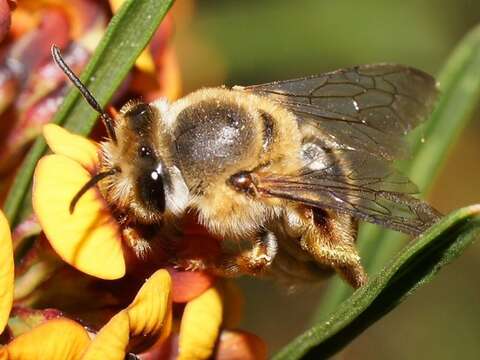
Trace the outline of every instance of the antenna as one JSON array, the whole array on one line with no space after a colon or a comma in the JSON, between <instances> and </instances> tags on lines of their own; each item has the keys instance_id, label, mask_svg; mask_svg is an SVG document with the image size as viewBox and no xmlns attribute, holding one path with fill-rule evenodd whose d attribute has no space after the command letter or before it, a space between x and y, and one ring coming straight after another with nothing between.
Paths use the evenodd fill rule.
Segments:
<instances>
[{"instance_id":1,"label":"antenna","mask_svg":"<svg viewBox=\"0 0 480 360\"><path fill-rule=\"evenodd\" d=\"M93 95L66 63L63 58L61 54L60 49L55 45L53 45L51 50L53 58L55 62L77 88L88 103L93 109L99 113L101 118L105 125L108 137L116 144L117 142L117 138L115 133L114 122L112 118L107 114L95 99Z\"/></svg>"},{"instance_id":2,"label":"antenna","mask_svg":"<svg viewBox=\"0 0 480 360\"><path fill-rule=\"evenodd\" d=\"M72 215L75 209L76 205L80 199L86 192L100 181L106 177L114 175L115 173L119 172L119 170L115 168L114 168L104 172L101 172L92 177L89 181L85 183L82 187L76 194L70 202L69 211Z\"/></svg>"}]
</instances>

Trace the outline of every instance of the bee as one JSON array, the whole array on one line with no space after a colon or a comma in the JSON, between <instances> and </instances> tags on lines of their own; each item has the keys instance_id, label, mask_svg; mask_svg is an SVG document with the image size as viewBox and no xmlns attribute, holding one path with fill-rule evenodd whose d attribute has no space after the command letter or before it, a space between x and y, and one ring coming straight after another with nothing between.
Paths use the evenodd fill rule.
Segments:
<instances>
[{"instance_id":1,"label":"bee","mask_svg":"<svg viewBox=\"0 0 480 360\"><path fill-rule=\"evenodd\" d=\"M246 245L236 252L228 251L214 262L184 259L182 265L188 268L209 270L225 276L248 275L271 275L297 282L317 280L335 272L355 288L362 286L367 278L355 245L359 221L365 221L415 236L423 232L439 218L440 214L427 203L412 196L417 190L414 184L392 167L392 162L407 155L404 135L418 125L432 110L437 94L436 82L430 75L411 67L384 63L359 66L308 77L259 85L209 88L200 89L174 102L160 99L151 103L131 101L124 105L115 120L109 116L64 62L57 47L53 47L53 58L105 122L108 138L101 143L100 170L72 199L71 212L84 191L97 184L108 205L124 214L125 223L152 226L158 229L168 229L188 213L195 213L199 221L213 236ZM138 249L148 248L148 241L135 231L123 232Z\"/></svg>"}]
</instances>

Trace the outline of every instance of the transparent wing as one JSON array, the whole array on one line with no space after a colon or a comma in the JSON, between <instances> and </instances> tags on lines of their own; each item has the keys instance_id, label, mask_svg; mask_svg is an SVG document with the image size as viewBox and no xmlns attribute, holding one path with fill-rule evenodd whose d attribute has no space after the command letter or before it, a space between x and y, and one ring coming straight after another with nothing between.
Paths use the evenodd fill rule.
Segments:
<instances>
[{"instance_id":1,"label":"transparent wing","mask_svg":"<svg viewBox=\"0 0 480 360\"><path fill-rule=\"evenodd\" d=\"M437 95L436 81L428 74L406 66L390 64L373 64L344 69L311 77L236 88L241 90L266 96L292 111L297 117L300 129L315 139L305 139L313 144L304 144L305 167L288 176L281 174L268 174L258 175L258 190L265 195L283 198L316 207L329 208L358 218L413 235L421 233L438 219L439 213L424 202L411 196L418 191L409 180L391 168L391 160L408 155L403 136L422 121L431 111Z\"/></svg>"},{"instance_id":2,"label":"transparent wing","mask_svg":"<svg viewBox=\"0 0 480 360\"><path fill-rule=\"evenodd\" d=\"M306 167L297 174L289 176L274 174L257 175L257 189L262 195L277 197L299 202L312 207L329 208L339 212L349 214L356 218L377 224L412 235L418 235L428 228L439 218L440 214L426 203L412 196L417 190L416 186L405 177L389 167L384 160L364 152L349 150L332 150L322 158L318 157L314 159L315 167Z\"/></svg>"},{"instance_id":3,"label":"transparent wing","mask_svg":"<svg viewBox=\"0 0 480 360\"><path fill-rule=\"evenodd\" d=\"M286 107L297 115L300 126L309 125L319 129L332 148L358 150L388 159L404 157L408 154L402 137L420 122L431 112L437 93L435 80L429 75L419 70L400 65L388 64L374 64L354 67L310 77L245 87L235 87L238 89L267 96Z\"/></svg>"}]
</instances>

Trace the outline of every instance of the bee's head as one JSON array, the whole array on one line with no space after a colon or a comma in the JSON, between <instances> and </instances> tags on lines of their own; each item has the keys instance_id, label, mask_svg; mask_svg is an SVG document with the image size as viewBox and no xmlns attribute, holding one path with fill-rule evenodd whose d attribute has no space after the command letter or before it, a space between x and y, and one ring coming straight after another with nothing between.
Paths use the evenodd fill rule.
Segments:
<instances>
[{"instance_id":1,"label":"bee's head","mask_svg":"<svg viewBox=\"0 0 480 360\"><path fill-rule=\"evenodd\" d=\"M142 102L130 102L123 106L115 126L116 141L107 141L102 144L102 170L117 169L114 174L104 179L100 187L108 202L116 207L121 211L132 215L137 220L143 223L150 223L157 222L165 216L171 215L178 216L184 211L188 201L188 190L178 168L172 163L170 148L170 135L160 119L161 115L156 107Z\"/></svg>"},{"instance_id":2,"label":"bee's head","mask_svg":"<svg viewBox=\"0 0 480 360\"><path fill-rule=\"evenodd\" d=\"M71 214L77 202L86 191L98 183L102 193L108 203L127 215L132 215L138 221L142 223L151 223L160 221L163 217L168 215L179 216L187 206L189 194L188 189L179 170L172 162L170 148L170 135L163 124L160 106L164 112L169 105L165 102L159 101L154 105L138 102L130 102L123 106L117 119L113 120L102 108L88 89L67 65L61 55L59 48L54 45L52 49L53 59L77 88L91 107L99 113L106 127L108 140L102 143L102 151L100 171L83 186L72 200L70 206Z\"/></svg>"}]
</instances>

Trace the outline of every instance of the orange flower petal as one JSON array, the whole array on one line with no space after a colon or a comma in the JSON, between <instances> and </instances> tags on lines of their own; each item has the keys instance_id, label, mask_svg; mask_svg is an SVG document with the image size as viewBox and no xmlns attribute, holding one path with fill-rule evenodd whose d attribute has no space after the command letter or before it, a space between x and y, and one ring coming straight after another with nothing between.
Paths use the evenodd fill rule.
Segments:
<instances>
[{"instance_id":1,"label":"orange flower petal","mask_svg":"<svg viewBox=\"0 0 480 360\"><path fill-rule=\"evenodd\" d=\"M264 341L255 335L246 332L238 331L223 331L220 336L219 343L214 356L215 360L262 360L267 359L267 347Z\"/></svg>"},{"instance_id":2,"label":"orange flower petal","mask_svg":"<svg viewBox=\"0 0 480 360\"><path fill-rule=\"evenodd\" d=\"M99 331L94 339L90 344L81 360L94 360L98 359L111 360L122 360L125 358L126 350L129 340L129 317L127 312L124 309L117 314Z\"/></svg>"},{"instance_id":3,"label":"orange flower petal","mask_svg":"<svg viewBox=\"0 0 480 360\"><path fill-rule=\"evenodd\" d=\"M211 288L187 304L182 317L179 334L179 360L196 359L206 359L210 357L213 351L219 332L222 321L223 306L221 296L219 292L216 288Z\"/></svg>"},{"instance_id":4,"label":"orange flower petal","mask_svg":"<svg viewBox=\"0 0 480 360\"><path fill-rule=\"evenodd\" d=\"M243 313L244 304L245 300L243 294L241 290L236 283L230 280L226 280L222 282L222 297L225 305L223 321L223 328L236 328L239 326Z\"/></svg>"},{"instance_id":5,"label":"orange flower petal","mask_svg":"<svg viewBox=\"0 0 480 360\"><path fill-rule=\"evenodd\" d=\"M65 156L79 163L89 170L92 171L98 163L98 146L93 142L84 137L73 134L59 126L54 124L48 124L43 127L43 134L49 147L54 153Z\"/></svg>"},{"instance_id":6,"label":"orange flower petal","mask_svg":"<svg viewBox=\"0 0 480 360\"><path fill-rule=\"evenodd\" d=\"M12 38L16 40L23 35L31 31L36 29L38 25L39 18L38 14L34 14L30 11L26 9L17 7L14 11L11 12L12 19L11 20L10 34Z\"/></svg>"},{"instance_id":7,"label":"orange flower petal","mask_svg":"<svg viewBox=\"0 0 480 360\"><path fill-rule=\"evenodd\" d=\"M10 360L34 360L38 359L61 360L80 359L84 350L88 345L90 341L88 334L82 326L71 320L64 318L52 320L36 327L32 330L19 336L7 345L1 349L3 353L0 357L4 356Z\"/></svg>"},{"instance_id":8,"label":"orange flower petal","mask_svg":"<svg viewBox=\"0 0 480 360\"><path fill-rule=\"evenodd\" d=\"M165 49L163 56L162 66L161 70L157 74L159 80L160 86L160 96L164 96L169 100L173 101L179 98L182 92L182 83L180 66L177 57L176 53L172 45Z\"/></svg>"},{"instance_id":9,"label":"orange flower petal","mask_svg":"<svg viewBox=\"0 0 480 360\"><path fill-rule=\"evenodd\" d=\"M154 273L144 284L133 301L127 309L121 311L110 320L98 333L88 348L82 360L95 359L120 360L125 358L126 350L130 340L130 335L137 336L159 335L161 337L165 337L169 335L171 328L171 281L170 276L167 271L162 269Z\"/></svg>"},{"instance_id":10,"label":"orange flower petal","mask_svg":"<svg viewBox=\"0 0 480 360\"><path fill-rule=\"evenodd\" d=\"M146 282L139 291L133 301L127 309L129 314L131 331L133 335L145 335L157 333L162 329L169 333L171 328L165 329L166 324L169 328L172 322L167 318L171 313L171 277L167 270L162 269L155 272Z\"/></svg>"},{"instance_id":11,"label":"orange flower petal","mask_svg":"<svg viewBox=\"0 0 480 360\"><path fill-rule=\"evenodd\" d=\"M176 303L185 303L193 299L198 296L210 287L212 286L215 281L214 276L204 272L182 271L178 271L173 269L169 269L172 279L172 301Z\"/></svg>"},{"instance_id":12,"label":"orange flower petal","mask_svg":"<svg viewBox=\"0 0 480 360\"><path fill-rule=\"evenodd\" d=\"M11 235L8 223L2 212L0 210L0 290L0 333L2 333L7 323L9 315L11 310L13 298L14 280L14 266L12 242Z\"/></svg>"},{"instance_id":13,"label":"orange flower petal","mask_svg":"<svg viewBox=\"0 0 480 360\"><path fill-rule=\"evenodd\" d=\"M34 210L41 226L53 248L62 259L82 272L104 279L119 279L125 274L125 263L118 225L106 206L96 188L90 189L81 197L76 206L73 215L69 211L69 204L78 191L90 178L90 174L77 162L63 155L49 155L40 159L35 170L32 201Z\"/></svg>"},{"instance_id":14,"label":"orange flower petal","mask_svg":"<svg viewBox=\"0 0 480 360\"><path fill-rule=\"evenodd\" d=\"M100 1L70 0L71 1L55 0L22 0L18 10L25 10L34 15L37 12L50 8L57 8L63 12L67 18L67 19L72 30L66 33L72 38L76 40L89 31L94 24L105 17Z\"/></svg>"}]
</instances>

